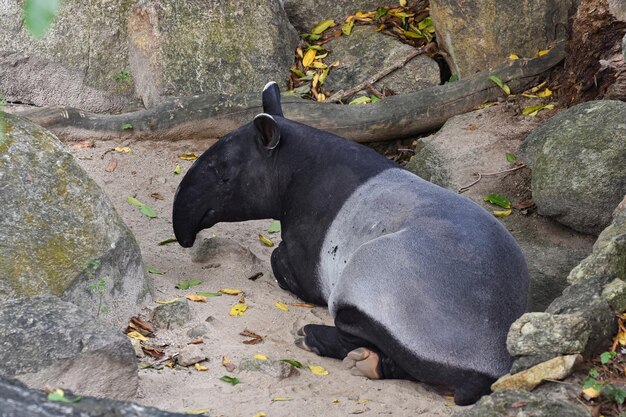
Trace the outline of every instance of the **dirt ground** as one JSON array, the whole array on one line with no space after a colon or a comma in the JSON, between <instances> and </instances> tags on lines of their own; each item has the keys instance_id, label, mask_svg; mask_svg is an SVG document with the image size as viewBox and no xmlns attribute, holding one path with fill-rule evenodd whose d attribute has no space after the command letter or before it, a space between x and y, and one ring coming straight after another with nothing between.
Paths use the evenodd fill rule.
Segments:
<instances>
[{"instance_id":1,"label":"dirt ground","mask_svg":"<svg viewBox=\"0 0 626 417\"><path fill-rule=\"evenodd\" d=\"M179 159L179 155L189 152L201 153L212 143L182 142L175 143L155 142L120 143L98 142L91 148L74 148L70 142L67 148L109 196L121 216L134 233L139 243L146 266L157 268L164 275L153 275L155 286L155 300L168 300L198 291L215 292L222 288L243 289L248 310L240 317L229 316L229 309L239 301L239 296L209 297L206 303L190 302L192 317L185 327L159 331L149 344L162 345L167 355L175 354L189 343L188 330L202 323L207 323L210 329L199 346L208 359L201 364L209 368L201 372L192 367L181 367L140 370L140 389L135 401L144 405L177 412L204 409L209 416L252 417L262 412L268 417L291 416L346 416L354 414L408 416L448 416L458 410L447 393L427 385L406 381L372 381L353 376L343 368L341 361L322 357L302 350L294 345L297 329L307 323L333 323L326 309L289 306L289 311L280 310L274 304L279 301L288 305L302 300L279 288L270 272L269 260L272 249L260 242L258 236L261 232L277 243L280 235L266 232L272 220L260 220L241 223L223 223L203 232L201 236L216 236L230 238L252 251L262 262L254 266L249 260L226 257L212 265L192 263L189 249L184 249L175 243L159 246L159 242L172 237L171 208L177 185L192 162ZM241 371L228 372L220 362L225 355L236 365L256 354L266 355L270 360L293 359L305 365L297 374L282 380L260 372ZM134 197L153 208L158 214L157 218L149 219L125 199ZM263 342L255 345L242 344L247 338L238 334L246 329L263 336ZM186 291L174 288L177 283L188 279L200 279L203 283ZM327 376L314 375L306 365L319 365L329 371ZM241 382L234 386L218 379L225 375L237 377ZM142 317L150 318L150 311L158 304L152 303L141 310ZM113 152L112 147L131 147L130 153ZM254 281L247 279L256 272L264 272L263 276ZM113 158L117 165L111 173L106 170ZM177 163L183 172L177 176L174 172ZM156 200L151 195L158 192L164 199ZM277 398L288 399L284 401L272 401Z\"/></svg>"}]
</instances>

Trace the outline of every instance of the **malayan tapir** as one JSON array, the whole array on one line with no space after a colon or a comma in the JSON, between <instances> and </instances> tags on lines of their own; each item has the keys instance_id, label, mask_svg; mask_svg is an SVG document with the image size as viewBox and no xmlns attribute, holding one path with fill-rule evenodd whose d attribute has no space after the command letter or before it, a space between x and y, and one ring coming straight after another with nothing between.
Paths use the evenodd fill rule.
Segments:
<instances>
[{"instance_id":1,"label":"malayan tapir","mask_svg":"<svg viewBox=\"0 0 626 417\"><path fill-rule=\"evenodd\" d=\"M505 346L508 328L526 309L529 273L516 241L494 216L467 198L423 180L367 147L283 117L278 86L270 82L262 92L263 112L252 121L220 140L197 159L178 187L173 206L173 225L176 238L183 247L192 247L197 233L218 223L270 218L281 220L283 240L271 255L271 267L279 285L307 302L328 306L336 326L307 325L300 329L297 345L323 356L342 359L351 372L373 378L411 379L454 388L456 405L472 404L489 391L493 381L509 371L512 360Z\"/></svg>"}]
</instances>

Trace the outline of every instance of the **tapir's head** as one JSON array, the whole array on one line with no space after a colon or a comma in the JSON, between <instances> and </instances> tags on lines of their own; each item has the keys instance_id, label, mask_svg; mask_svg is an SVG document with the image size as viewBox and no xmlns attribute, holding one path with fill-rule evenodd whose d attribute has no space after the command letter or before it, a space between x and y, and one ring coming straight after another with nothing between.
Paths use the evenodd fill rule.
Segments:
<instances>
[{"instance_id":1,"label":"tapir's head","mask_svg":"<svg viewBox=\"0 0 626 417\"><path fill-rule=\"evenodd\" d=\"M277 84L272 82L266 85L263 91L263 113L256 116L252 122L245 125L222 139L199 157L181 181L174 199L173 214L173 229L178 242L184 247L192 246L199 231L222 221L240 221L253 219L275 217L278 210L276 186L275 159L280 139L280 130L276 119L283 117L280 101L280 94Z\"/></svg>"}]
</instances>

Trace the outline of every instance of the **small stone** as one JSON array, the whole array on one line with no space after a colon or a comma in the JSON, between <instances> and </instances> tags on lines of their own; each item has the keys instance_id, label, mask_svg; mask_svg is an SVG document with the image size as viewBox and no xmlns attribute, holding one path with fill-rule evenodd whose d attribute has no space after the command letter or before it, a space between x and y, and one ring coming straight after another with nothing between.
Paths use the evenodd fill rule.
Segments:
<instances>
[{"instance_id":1,"label":"small stone","mask_svg":"<svg viewBox=\"0 0 626 417\"><path fill-rule=\"evenodd\" d=\"M621 313L626 311L626 283L620 279L615 279L604 287L602 291L602 297L616 310Z\"/></svg>"},{"instance_id":2,"label":"small stone","mask_svg":"<svg viewBox=\"0 0 626 417\"><path fill-rule=\"evenodd\" d=\"M180 327L190 320L190 310L188 301L184 298L180 298L176 301L168 304L161 304L154 309L152 317L152 321L161 328L169 329L171 328Z\"/></svg>"},{"instance_id":3,"label":"small stone","mask_svg":"<svg viewBox=\"0 0 626 417\"><path fill-rule=\"evenodd\" d=\"M565 378L570 375L578 364L582 362L582 357L579 353L574 355L560 356L546 361L514 375L506 375L497 380L491 387L494 392L507 389L524 390L530 391L540 384L545 380L560 380Z\"/></svg>"},{"instance_id":4,"label":"small stone","mask_svg":"<svg viewBox=\"0 0 626 417\"><path fill-rule=\"evenodd\" d=\"M240 371L247 371L260 372L276 378L280 380L299 374L298 370L290 364L281 361L271 360L245 359L239 365Z\"/></svg>"},{"instance_id":5,"label":"small stone","mask_svg":"<svg viewBox=\"0 0 626 417\"><path fill-rule=\"evenodd\" d=\"M584 352L590 333L590 326L586 319L577 314L526 313L511 325L507 339L507 348L512 355L517 356L539 355L549 353L567 354Z\"/></svg>"},{"instance_id":6,"label":"small stone","mask_svg":"<svg viewBox=\"0 0 626 417\"><path fill-rule=\"evenodd\" d=\"M206 355L202 351L200 347L196 345L188 345L180 351L177 361L179 365L184 366L189 366L202 361L206 359Z\"/></svg>"},{"instance_id":7,"label":"small stone","mask_svg":"<svg viewBox=\"0 0 626 417\"><path fill-rule=\"evenodd\" d=\"M210 327L206 322L202 322L187 331L187 336L193 339L194 338L200 337L205 335L209 333L211 329Z\"/></svg>"}]
</instances>

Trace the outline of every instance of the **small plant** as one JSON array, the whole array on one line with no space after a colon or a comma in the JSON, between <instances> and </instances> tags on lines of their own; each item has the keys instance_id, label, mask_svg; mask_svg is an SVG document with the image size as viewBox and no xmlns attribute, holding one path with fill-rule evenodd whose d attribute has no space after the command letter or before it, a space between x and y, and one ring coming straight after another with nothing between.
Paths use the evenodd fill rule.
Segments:
<instances>
[{"instance_id":1,"label":"small plant","mask_svg":"<svg viewBox=\"0 0 626 417\"><path fill-rule=\"evenodd\" d=\"M104 303L104 298L106 291L106 281L107 277L98 279L96 283L88 285L88 289L94 293L95 293L98 299L97 303L97 307L96 316L98 317L102 314L107 314L108 308ZM96 279L95 272L99 269L101 265L101 261L98 259L93 259L85 262L84 269L87 276L90 281Z\"/></svg>"},{"instance_id":2,"label":"small plant","mask_svg":"<svg viewBox=\"0 0 626 417\"><path fill-rule=\"evenodd\" d=\"M122 124L122 129L125 130L129 130L133 129L133 125L130 123L126 123Z\"/></svg>"},{"instance_id":3,"label":"small plant","mask_svg":"<svg viewBox=\"0 0 626 417\"><path fill-rule=\"evenodd\" d=\"M121 71L118 75L116 75L114 79L116 83L129 83L131 78L130 73L128 70L123 70L125 71Z\"/></svg>"},{"instance_id":4,"label":"small plant","mask_svg":"<svg viewBox=\"0 0 626 417\"><path fill-rule=\"evenodd\" d=\"M582 387L583 393L590 398L595 398L601 396L610 401L622 406L626 400L626 390L613 384L608 381L604 381L600 380L601 376L600 372L597 368L593 368L588 371L588 376L584 379ZM609 365L617 356L617 352L605 352L600 355L600 361L602 365ZM620 413L621 417L624 413Z\"/></svg>"}]
</instances>

